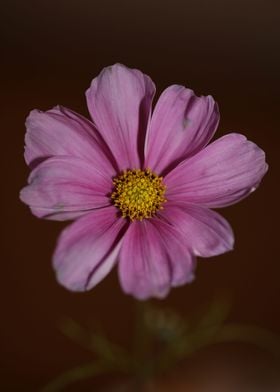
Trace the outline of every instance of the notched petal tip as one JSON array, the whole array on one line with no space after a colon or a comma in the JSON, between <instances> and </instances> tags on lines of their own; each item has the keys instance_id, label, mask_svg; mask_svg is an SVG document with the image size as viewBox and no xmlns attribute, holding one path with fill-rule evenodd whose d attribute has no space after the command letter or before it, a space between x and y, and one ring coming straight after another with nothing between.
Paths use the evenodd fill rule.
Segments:
<instances>
[{"instance_id":1,"label":"notched petal tip","mask_svg":"<svg viewBox=\"0 0 280 392\"><path fill-rule=\"evenodd\" d=\"M172 226L159 218L153 218L153 220L146 220L142 222L135 222L131 224L124 239L120 253L120 261L118 266L119 280L124 292L131 295L140 300L145 300L149 298L155 298L162 299L166 297L172 287L177 287L192 281L195 267L195 259L192 255L181 233Z\"/></svg>"},{"instance_id":2,"label":"notched petal tip","mask_svg":"<svg viewBox=\"0 0 280 392\"><path fill-rule=\"evenodd\" d=\"M19 192L19 198L24 204L29 205L28 198L28 194L29 186L26 186L22 188Z\"/></svg>"},{"instance_id":3,"label":"notched petal tip","mask_svg":"<svg viewBox=\"0 0 280 392\"><path fill-rule=\"evenodd\" d=\"M29 176L28 181L29 185L22 189L21 194L21 200L30 206L33 213L37 216L57 220L66 220L87 214L92 210L103 207L108 206L110 201L107 195L111 190L112 185L110 177L104 176L104 172L100 174L97 170L92 170L92 165L86 161L75 157L65 157L61 156L47 159L36 167Z\"/></svg>"},{"instance_id":4,"label":"notched petal tip","mask_svg":"<svg viewBox=\"0 0 280 392\"><path fill-rule=\"evenodd\" d=\"M218 105L211 96L203 96L199 97L195 95L194 91L179 85L173 85L165 89L159 98L152 115L151 122L147 135L145 149L145 165L150 167L158 173L166 174L176 166L183 160L195 154L203 148L212 138L217 128L219 121L219 114Z\"/></svg>"},{"instance_id":5,"label":"notched petal tip","mask_svg":"<svg viewBox=\"0 0 280 392\"><path fill-rule=\"evenodd\" d=\"M155 90L155 86L151 79L140 71L136 69L132 69L120 64L117 64L104 68L97 77L93 79L88 90L86 92L87 104L92 120L113 154L118 164L120 171L129 168L140 167L143 159L144 140L151 113L151 104Z\"/></svg>"},{"instance_id":6,"label":"notched petal tip","mask_svg":"<svg viewBox=\"0 0 280 392\"><path fill-rule=\"evenodd\" d=\"M161 212L161 216L168 222L175 227L181 232L186 243L192 254L201 257L210 257L222 254L232 250L234 245L234 233L229 223L218 213L207 208L178 201L170 202L166 207L166 209Z\"/></svg>"},{"instance_id":7,"label":"notched petal tip","mask_svg":"<svg viewBox=\"0 0 280 392\"><path fill-rule=\"evenodd\" d=\"M243 199L251 193L260 183L268 168L265 158L265 152L254 143L250 141L243 135L235 133L230 133L216 140L201 151L189 159L185 160L166 176L165 181L167 188L167 198L170 200L179 200L212 208L226 207Z\"/></svg>"}]
</instances>

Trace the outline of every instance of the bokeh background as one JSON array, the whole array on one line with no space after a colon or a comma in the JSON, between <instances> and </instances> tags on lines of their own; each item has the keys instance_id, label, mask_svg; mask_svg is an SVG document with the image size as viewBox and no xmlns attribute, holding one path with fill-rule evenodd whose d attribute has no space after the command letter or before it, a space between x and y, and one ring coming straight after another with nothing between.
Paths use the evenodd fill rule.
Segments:
<instances>
[{"instance_id":1,"label":"bokeh background","mask_svg":"<svg viewBox=\"0 0 280 392\"><path fill-rule=\"evenodd\" d=\"M259 189L246 200L221 212L231 223L236 235L236 245L233 252L208 260L198 260L197 278L193 284L173 290L165 301L154 301L158 306L175 308L179 314L186 316L215 296L228 293L233 302L229 320L259 325L280 335L279 296L279 159L279 58L279 2L271 0L105 0L101 1L91 0L11 0L1 2L1 90L1 208L2 243L1 262L1 364L0 391L35 391L60 372L91 359L91 354L68 340L58 331L57 322L63 316L69 316L82 323L102 324L110 336L125 345L129 344L133 326L134 300L123 294L119 286L115 271L92 291L84 294L74 294L65 290L56 283L50 262L57 236L65 224L36 219L18 199L19 189L25 185L28 171L23 159L24 122L29 111L34 108L46 110L59 103L85 115L87 111L84 94L91 80L105 66L118 62L140 69L152 77L160 92L170 84L177 83L191 87L198 95L212 94L219 103L221 118L217 138L232 130L243 133L266 151L270 169ZM264 354L233 345L222 349L226 359L242 353L243 362L251 363L253 358ZM216 348L209 356L209 363L222 353ZM104 379L92 383L97 391Z\"/></svg>"}]
</instances>

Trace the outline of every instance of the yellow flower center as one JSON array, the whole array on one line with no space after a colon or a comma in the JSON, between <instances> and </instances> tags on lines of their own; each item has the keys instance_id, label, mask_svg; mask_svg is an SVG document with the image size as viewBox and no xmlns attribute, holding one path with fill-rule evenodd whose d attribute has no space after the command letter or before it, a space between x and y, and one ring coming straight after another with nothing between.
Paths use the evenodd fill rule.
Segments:
<instances>
[{"instance_id":1,"label":"yellow flower center","mask_svg":"<svg viewBox=\"0 0 280 392\"><path fill-rule=\"evenodd\" d=\"M111 199L114 205L119 208L123 217L126 218L130 218L132 221L136 219L140 221L145 218L151 218L159 209L163 209L162 204L167 201L164 196L166 188L162 181L162 177L158 176L149 169L142 170L138 169L125 171L113 180L114 188L113 192L111 195Z\"/></svg>"}]
</instances>

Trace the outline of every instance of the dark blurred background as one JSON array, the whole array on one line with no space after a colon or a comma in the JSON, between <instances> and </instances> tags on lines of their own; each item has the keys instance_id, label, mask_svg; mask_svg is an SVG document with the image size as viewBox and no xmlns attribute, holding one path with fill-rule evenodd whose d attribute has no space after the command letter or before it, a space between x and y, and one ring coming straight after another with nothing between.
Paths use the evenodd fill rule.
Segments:
<instances>
[{"instance_id":1,"label":"dark blurred background","mask_svg":"<svg viewBox=\"0 0 280 392\"><path fill-rule=\"evenodd\" d=\"M200 259L194 284L173 290L165 301L153 301L160 307L172 307L185 317L215 296L229 293L233 300L230 321L259 325L280 335L279 296L279 168L279 40L279 2L271 0L140 0L78 0L68 0L1 1L1 151L2 186L1 199L2 250L1 271L1 366L0 391L35 391L60 372L91 359L91 354L68 340L58 331L57 322L63 316L69 316L81 323L102 324L112 338L128 346L132 332L134 300L121 292L115 271L92 291L84 294L74 294L65 290L56 283L50 262L57 236L65 224L36 219L18 199L19 189L25 185L29 170L23 161L24 127L25 118L32 108L46 110L59 103L85 115L87 111L84 94L91 80L105 66L118 62L140 69L152 77L160 92L173 82L193 88L197 94L212 94L219 103L221 120L217 136L233 131L241 132L265 150L270 168L260 188L246 200L221 212L231 223L236 235L236 245L233 252L208 260ZM99 390L97 381L93 384Z\"/></svg>"}]
</instances>

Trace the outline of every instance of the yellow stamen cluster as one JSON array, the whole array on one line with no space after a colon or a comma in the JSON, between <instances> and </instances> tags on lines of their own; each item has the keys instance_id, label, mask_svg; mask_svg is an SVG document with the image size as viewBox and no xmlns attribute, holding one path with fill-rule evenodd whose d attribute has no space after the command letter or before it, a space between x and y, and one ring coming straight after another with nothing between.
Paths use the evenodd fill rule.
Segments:
<instances>
[{"instance_id":1,"label":"yellow stamen cluster","mask_svg":"<svg viewBox=\"0 0 280 392\"><path fill-rule=\"evenodd\" d=\"M111 199L114 205L119 208L123 217L133 220L141 220L145 218L150 218L155 214L157 210L162 209L162 205L166 200L164 196L166 188L162 181L162 177L158 176L149 169L143 170L136 169L125 171L113 180L114 190L111 195Z\"/></svg>"}]
</instances>

